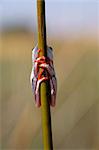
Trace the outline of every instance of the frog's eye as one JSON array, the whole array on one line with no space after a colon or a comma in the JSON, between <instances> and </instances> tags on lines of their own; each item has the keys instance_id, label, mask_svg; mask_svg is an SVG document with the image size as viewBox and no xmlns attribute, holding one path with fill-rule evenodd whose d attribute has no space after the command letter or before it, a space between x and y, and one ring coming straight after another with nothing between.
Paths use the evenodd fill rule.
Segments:
<instances>
[{"instance_id":1,"label":"frog's eye","mask_svg":"<svg viewBox=\"0 0 99 150\"><path fill-rule=\"evenodd\" d=\"M48 47L52 50L53 51L52 47Z\"/></svg>"},{"instance_id":2,"label":"frog's eye","mask_svg":"<svg viewBox=\"0 0 99 150\"><path fill-rule=\"evenodd\" d=\"M36 50L38 50L38 45L36 45L36 46L32 48L32 52Z\"/></svg>"},{"instance_id":3,"label":"frog's eye","mask_svg":"<svg viewBox=\"0 0 99 150\"><path fill-rule=\"evenodd\" d=\"M32 48L32 53L34 49L35 48Z\"/></svg>"}]
</instances>

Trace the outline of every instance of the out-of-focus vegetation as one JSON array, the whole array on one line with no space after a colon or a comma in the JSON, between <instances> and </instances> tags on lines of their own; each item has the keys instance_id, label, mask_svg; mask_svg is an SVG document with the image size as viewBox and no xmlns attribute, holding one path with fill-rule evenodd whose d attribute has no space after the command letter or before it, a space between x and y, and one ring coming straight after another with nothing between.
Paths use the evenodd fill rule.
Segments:
<instances>
[{"instance_id":1,"label":"out-of-focus vegetation","mask_svg":"<svg viewBox=\"0 0 99 150\"><path fill-rule=\"evenodd\" d=\"M52 117L53 139L55 149L85 149L99 149L99 50L97 42L97 37L86 36L72 39L65 37L62 39L57 38L53 38L49 41L49 45L53 46L54 52L54 60L58 82L58 87L57 100L56 107L51 109L52 111ZM25 31L16 30L16 31L5 32L1 33L0 46L0 78L1 100L1 112L0 116L1 120L1 148L6 150L9 149L28 149L28 150L32 148L37 149L42 149L42 139L41 135L42 131L41 122L41 110L36 108L33 103L34 99L32 93L30 85L29 80L31 69L31 50L34 46L34 40L33 33Z\"/></svg>"}]
</instances>

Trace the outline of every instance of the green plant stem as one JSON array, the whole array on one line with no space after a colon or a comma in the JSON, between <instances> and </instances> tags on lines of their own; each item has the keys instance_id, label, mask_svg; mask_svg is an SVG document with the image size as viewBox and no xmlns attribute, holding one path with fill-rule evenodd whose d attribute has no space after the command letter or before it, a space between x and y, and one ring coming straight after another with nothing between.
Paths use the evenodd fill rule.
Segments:
<instances>
[{"instance_id":1,"label":"green plant stem","mask_svg":"<svg viewBox=\"0 0 99 150\"><path fill-rule=\"evenodd\" d=\"M43 135L44 146L44 150L53 150L52 135L51 125L51 121L50 106L49 101L50 95L49 97L50 90L49 81L44 81L43 83L42 81L40 88L41 102L42 118ZM46 34L46 29L45 12L45 1L43 0L37 0L37 8L38 24L38 48L42 50L40 54L42 56L47 56L47 51Z\"/></svg>"}]
</instances>

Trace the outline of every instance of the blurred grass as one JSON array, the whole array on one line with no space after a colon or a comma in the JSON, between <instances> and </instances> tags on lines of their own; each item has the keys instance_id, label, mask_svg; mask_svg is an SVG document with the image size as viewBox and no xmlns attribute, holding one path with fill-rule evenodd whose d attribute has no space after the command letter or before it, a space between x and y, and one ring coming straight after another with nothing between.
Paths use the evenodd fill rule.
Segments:
<instances>
[{"instance_id":1,"label":"blurred grass","mask_svg":"<svg viewBox=\"0 0 99 150\"><path fill-rule=\"evenodd\" d=\"M54 145L55 149L86 149L99 148L99 89L99 51L97 41L97 37L88 37L81 37L77 39L73 39L65 38L60 40L56 38L49 40L49 42L55 50L54 53L54 60L57 76L58 82L58 86L57 103L56 107L52 109L52 119L53 135ZM33 97L29 81L29 78L31 70L31 50L34 46L33 39L33 34L29 32L18 31L6 32L2 33L2 37L0 42L2 43L2 51L0 51L0 63L1 71L0 75L1 103L1 139L2 149L32 149L42 149L42 136L41 117L41 113L40 109L35 108L33 101Z\"/></svg>"}]
</instances>

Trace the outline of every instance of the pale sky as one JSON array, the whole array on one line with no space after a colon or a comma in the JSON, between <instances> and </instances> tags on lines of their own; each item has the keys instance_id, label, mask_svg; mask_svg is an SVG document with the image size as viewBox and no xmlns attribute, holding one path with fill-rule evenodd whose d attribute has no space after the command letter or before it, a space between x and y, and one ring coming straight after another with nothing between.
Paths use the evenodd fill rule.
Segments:
<instances>
[{"instance_id":1,"label":"pale sky","mask_svg":"<svg viewBox=\"0 0 99 150\"><path fill-rule=\"evenodd\" d=\"M48 32L58 32L62 33L69 32L75 32L88 31L90 32L98 30L99 22L99 1L97 0L46 0L46 20L47 28ZM34 25L36 27L37 23L36 16L36 0L1 0L0 5L0 27L11 26L17 25L20 26L20 25L30 28L28 29L32 29Z\"/></svg>"}]
</instances>

